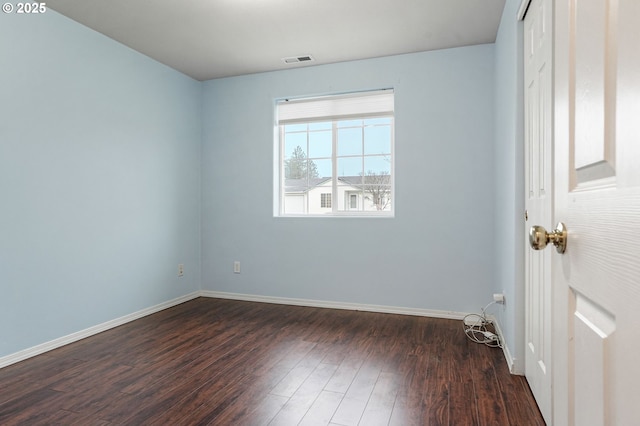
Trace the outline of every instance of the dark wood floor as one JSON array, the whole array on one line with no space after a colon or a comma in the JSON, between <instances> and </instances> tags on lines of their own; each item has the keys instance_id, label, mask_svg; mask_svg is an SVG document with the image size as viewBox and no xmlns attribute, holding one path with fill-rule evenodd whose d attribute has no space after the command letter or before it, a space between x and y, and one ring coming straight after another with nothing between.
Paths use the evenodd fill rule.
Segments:
<instances>
[{"instance_id":1,"label":"dark wood floor","mask_svg":"<svg viewBox=\"0 0 640 426\"><path fill-rule=\"evenodd\" d=\"M524 378L510 375L501 351L471 342L464 336L461 321L199 298L0 370L0 425L112 425L369 425L544 425Z\"/></svg>"}]
</instances>

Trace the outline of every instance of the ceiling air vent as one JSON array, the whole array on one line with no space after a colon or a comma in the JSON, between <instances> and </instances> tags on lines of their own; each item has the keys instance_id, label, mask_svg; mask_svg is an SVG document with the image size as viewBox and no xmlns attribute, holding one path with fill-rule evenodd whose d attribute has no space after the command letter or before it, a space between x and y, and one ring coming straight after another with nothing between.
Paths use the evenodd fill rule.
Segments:
<instances>
[{"instance_id":1,"label":"ceiling air vent","mask_svg":"<svg viewBox=\"0 0 640 426\"><path fill-rule=\"evenodd\" d=\"M314 58L310 55L302 55L304 56L299 56L283 58L281 59L287 64L291 64L295 63L308 62L314 61Z\"/></svg>"}]
</instances>

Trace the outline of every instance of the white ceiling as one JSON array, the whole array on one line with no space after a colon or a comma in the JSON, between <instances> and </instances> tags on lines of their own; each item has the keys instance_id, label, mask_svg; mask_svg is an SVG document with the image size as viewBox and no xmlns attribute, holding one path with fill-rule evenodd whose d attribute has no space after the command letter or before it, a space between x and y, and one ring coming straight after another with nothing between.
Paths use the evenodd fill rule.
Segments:
<instances>
[{"instance_id":1,"label":"white ceiling","mask_svg":"<svg viewBox=\"0 0 640 426\"><path fill-rule=\"evenodd\" d=\"M198 80L202 80L290 68L495 42L505 0L47 0L47 7L102 33L150 57ZM311 54L315 61L286 65L281 58Z\"/></svg>"}]
</instances>

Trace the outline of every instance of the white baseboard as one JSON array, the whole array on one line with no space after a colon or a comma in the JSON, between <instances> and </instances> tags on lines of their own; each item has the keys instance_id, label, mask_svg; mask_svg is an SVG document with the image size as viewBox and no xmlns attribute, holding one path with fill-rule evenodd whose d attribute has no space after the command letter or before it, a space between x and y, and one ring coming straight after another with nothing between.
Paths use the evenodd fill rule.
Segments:
<instances>
[{"instance_id":1,"label":"white baseboard","mask_svg":"<svg viewBox=\"0 0 640 426\"><path fill-rule=\"evenodd\" d=\"M149 315L190 300L200 296L200 292L195 292L127 315L106 322L53 340L0 358L0 368L5 367L63 346L80 340Z\"/></svg>"},{"instance_id":2,"label":"white baseboard","mask_svg":"<svg viewBox=\"0 0 640 426\"><path fill-rule=\"evenodd\" d=\"M502 348L510 373L516 375L523 375L524 373L519 370L516 365L516 360L512 356L508 346L505 340L504 335L501 329L500 324L497 320L492 314L487 317L491 320L495 327L498 336L501 343L502 341Z\"/></svg>"},{"instance_id":3,"label":"white baseboard","mask_svg":"<svg viewBox=\"0 0 640 426\"><path fill-rule=\"evenodd\" d=\"M199 294L204 297L239 300L277 304L326 308L348 310L409 315L462 320L467 313L411 308L400 307L381 305L375 305L341 302L316 300L265 296L202 290Z\"/></svg>"},{"instance_id":4,"label":"white baseboard","mask_svg":"<svg viewBox=\"0 0 640 426\"><path fill-rule=\"evenodd\" d=\"M524 375L524 371L521 371L517 366L516 359L512 357L511 353L508 346L504 344L503 349L504 355L509 368L510 373L514 375Z\"/></svg>"}]
</instances>

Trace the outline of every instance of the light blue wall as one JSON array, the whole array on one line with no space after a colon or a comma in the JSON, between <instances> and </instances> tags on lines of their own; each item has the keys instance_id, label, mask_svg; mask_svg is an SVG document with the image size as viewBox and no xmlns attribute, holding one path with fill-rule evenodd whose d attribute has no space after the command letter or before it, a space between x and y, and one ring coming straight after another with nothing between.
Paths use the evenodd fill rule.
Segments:
<instances>
[{"instance_id":1,"label":"light blue wall","mask_svg":"<svg viewBox=\"0 0 640 426\"><path fill-rule=\"evenodd\" d=\"M43 16L0 15L0 202L0 353L1 357L201 289L259 295L476 313L498 291L505 291L508 303L499 316L512 354L521 354L522 273L520 226L522 151L513 140L521 137L520 84L517 80L520 31L514 18L517 0L508 0L497 44L460 48L222 79L198 83L50 10ZM371 89L393 86L396 93L396 217L391 219L273 218L273 102L275 98ZM232 274L233 260L242 261L242 274ZM185 263L185 278L176 278L177 263Z\"/></svg>"},{"instance_id":2,"label":"light blue wall","mask_svg":"<svg viewBox=\"0 0 640 426\"><path fill-rule=\"evenodd\" d=\"M43 15L0 15L0 353L1 357L198 290L200 286L200 187L199 158L201 142L201 84L50 10ZM177 279L177 263L185 263L185 278Z\"/></svg>"},{"instance_id":3,"label":"light blue wall","mask_svg":"<svg viewBox=\"0 0 640 426\"><path fill-rule=\"evenodd\" d=\"M204 83L202 179L202 263L203 289L247 294L466 312L475 312L490 300L495 289L494 216L495 212L494 135L494 45L476 46L214 80ZM396 100L395 159L396 170L395 219L297 218L273 218L273 111L275 98L335 93L393 86ZM242 262L242 274L233 274L233 260Z\"/></svg>"},{"instance_id":4,"label":"light blue wall","mask_svg":"<svg viewBox=\"0 0 640 426\"><path fill-rule=\"evenodd\" d=\"M522 60L523 40L522 23L515 20L521 0L507 0L495 46L495 93L496 101L495 126L496 130L495 147L495 160L496 168L495 181L496 203L495 217L497 229L495 251L496 291L504 292L506 301L505 307L496 307L491 311L498 316L510 354L514 359L515 371L522 372L524 367L524 250L525 246L523 217L524 211L523 134L523 83Z\"/></svg>"}]
</instances>

